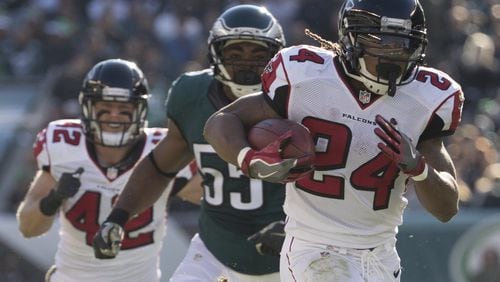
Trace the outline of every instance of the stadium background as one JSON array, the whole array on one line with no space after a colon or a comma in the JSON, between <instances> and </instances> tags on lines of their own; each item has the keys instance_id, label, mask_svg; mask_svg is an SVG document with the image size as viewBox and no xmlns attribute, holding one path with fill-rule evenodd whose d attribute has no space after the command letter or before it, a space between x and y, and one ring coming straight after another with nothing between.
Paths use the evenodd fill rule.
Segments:
<instances>
[{"instance_id":1,"label":"stadium background","mask_svg":"<svg viewBox=\"0 0 500 282\"><path fill-rule=\"evenodd\" d=\"M23 239L17 229L14 214L31 181L35 168L31 147L35 135L49 120L78 116L79 109L76 97L85 72L96 62L104 58L119 57L136 61L145 72L152 90L150 126L162 126L165 116L163 104L168 86L180 73L207 67L206 44L209 29L219 13L230 5L248 3L265 5L278 19L284 28L288 45L303 43L316 44L304 36L305 27L332 41L336 40L336 12L341 0L279 0L245 1L199 0L2 0L0 6L0 281L41 281L46 267L52 263L57 237L54 227L48 235L32 240ZM404 269L402 281L474 281L472 277L485 269L485 262L490 261L498 272L500 268L498 260L484 260L500 255L500 165L498 157L500 121L500 0L422 0L429 30L428 64L446 71L462 84L466 96L462 124L454 136L446 140L449 151L455 162L460 179L461 195L461 211L450 223L441 224L423 212L410 189L408 195L410 202L397 240ZM162 267L166 278L181 258L191 236L196 230L197 207L176 201L170 208L168 234L162 257Z\"/></svg>"}]
</instances>

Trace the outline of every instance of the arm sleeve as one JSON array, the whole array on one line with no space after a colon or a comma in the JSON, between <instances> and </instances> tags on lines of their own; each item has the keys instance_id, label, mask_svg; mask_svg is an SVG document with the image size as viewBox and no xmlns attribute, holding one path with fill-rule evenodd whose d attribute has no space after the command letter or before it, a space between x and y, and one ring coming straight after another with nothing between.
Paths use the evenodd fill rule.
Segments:
<instances>
[{"instance_id":1,"label":"arm sleeve","mask_svg":"<svg viewBox=\"0 0 500 282\"><path fill-rule=\"evenodd\" d=\"M43 170L47 172L50 172L50 159L48 151L47 142L47 128L46 128L42 130L37 134L36 139L33 145L33 155L36 160L38 168Z\"/></svg>"},{"instance_id":2,"label":"arm sleeve","mask_svg":"<svg viewBox=\"0 0 500 282\"><path fill-rule=\"evenodd\" d=\"M173 82L168 92L166 103L167 117L167 118L172 119L175 121L180 109L181 105L179 105L179 101L178 97L180 92L182 92L183 91L178 88L182 88L183 82L182 84L182 80L183 76L180 76Z\"/></svg>"},{"instance_id":3,"label":"arm sleeve","mask_svg":"<svg viewBox=\"0 0 500 282\"><path fill-rule=\"evenodd\" d=\"M282 54L278 53L268 64L265 69L261 77L263 92L268 99L267 100L273 109L282 117L287 118L287 114L288 104L290 96L290 83L288 79L285 67L283 63Z\"/></svg>"},{"instance_id":4,"label":"arm sleeve","mask_svg":"<svg viewBox=\"0 0 500 282\"><path fill-rule=\"evenodd\" d=\"M422 141L434 138L446 136L453 135L461 120L464 100L464 95L461 89L459 89L444 100L433 113L429 121L429 122L421 136L419 142Z\"/></svg>"}]
</instances>

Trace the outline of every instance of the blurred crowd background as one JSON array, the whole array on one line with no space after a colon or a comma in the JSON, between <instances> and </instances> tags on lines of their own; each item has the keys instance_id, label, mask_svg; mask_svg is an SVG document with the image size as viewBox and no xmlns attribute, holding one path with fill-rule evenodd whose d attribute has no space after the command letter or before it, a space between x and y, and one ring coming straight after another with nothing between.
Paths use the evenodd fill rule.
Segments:
<instances>
[{"instance_id":1,"label":"blurred crowd background","mask_svg":"<svg viewBox=\"0 0 500 282\"><path fill-rule=\"evenodd\" d=\"M36 92L25 118L20 121L0 152L0 169L0 178L10 185L0 187L0 194L8 201L1 206L3 212L13 213L26 192L35 170L35 165L30 148L36 133L52 119L79 117L77 97L82 80L90 67L100 60L108 58L121 58L136 61L146 74L152 90L149 121L151 126L163 126L165 117L164 101L171 82L181 73L208 67L207 52L208 32L217 16L231 5L248 3L264 5L277 17L284 29L288 45L316 43L304 35L306 27L328 40L337 41L337 11L342 1L324 0L280 0L246 1L207 0L4 0L0 2L0 85L13 83L35 85ZM429 41L427 52L427 63L448 73L462 84L466 98L461 125L453 137L446 139L448 149L455 162L460 180L462 209L500 207L500 159L498 155L500 143L500 0L421 0L426 12ZM1 268L9 269L9 257L3 255L5 262L0 264ZM12 159L20 161L12 167ZM415 201L409 192L410 201ZM7 115L0 111L0 117Z\"/></svg>"}]
</instances>

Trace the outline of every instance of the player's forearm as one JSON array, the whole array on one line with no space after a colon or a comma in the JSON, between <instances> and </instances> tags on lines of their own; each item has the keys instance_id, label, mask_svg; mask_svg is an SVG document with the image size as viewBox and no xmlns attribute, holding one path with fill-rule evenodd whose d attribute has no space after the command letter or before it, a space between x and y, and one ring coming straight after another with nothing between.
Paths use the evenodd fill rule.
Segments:
<instances>
[{"instance_id":1,"label":"player's forearm","mask_svg":"<svg viewBox=\"0 0 500 282\"><path fill-rule=\"evenodd\" d=\"M38 236L43 234L48 231L51 227L55 217L53 216L47 216L41 213L39 207L39 201L33 202L23 201L19 207L17 213L18 228L24 237L28 238Z\"/></svg>"},{"instance_id":2,"label":"player's forearm","mask_svg":"<svg viewBox=\"0 0 500 282\"><path fill-rule=\"evenodd\" d=\"M429 167L428 175L427 179L420 181L415 181L415 190L420 202L424 207L428 211L441 221L446 222L450 220L458 211L458 202L459 198L458 185L456 180L450 173L443 171L439 172L431 167Z\"/></svg>"},{"instance_id":3,"label":"player's forearm","mask_svg":"<svg viewBox=\"0 0 500 282\"><path fill-rule=\"evenodd\" d=\"M141 212L154 204L161 195L165 189L169 180L171 180L158 173L148 158L143 158L134 170L122 192L119 197L114 209L122 209L128 212L130 217Z\"/></svg>"},{"instance_id":4,"label":"player's forearm","mask_svg":"<svg viewBox=\"0 0 500 282\"><path fill-rule=\"evenodd\" d=\"M237 165L237 158L238 154L242 148L249 146L246 140L246 136L243 124L241 122L237 116L231 113L219 112L209 118L205 125L204 134L205 139L210 143L221 158L227 162Z\"/></svg>"}]
</instances>

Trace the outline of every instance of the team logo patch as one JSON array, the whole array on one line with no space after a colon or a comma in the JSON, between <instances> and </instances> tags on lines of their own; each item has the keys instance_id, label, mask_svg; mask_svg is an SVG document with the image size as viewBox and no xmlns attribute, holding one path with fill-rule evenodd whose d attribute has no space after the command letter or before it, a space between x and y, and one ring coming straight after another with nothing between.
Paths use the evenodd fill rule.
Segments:
<instances>
[{"instance_id":1,"label":"team logo patch","mask_svg":"<svg viewBox=\"0 0 500 282\"><path fill-rule=\"evenodd\" d=\"M265 73L271 73L273 70L272 63L268 63L264 70Z\"/></svg>"},{"instance_id":2,"label":"team logo patch","mask_svg":"<svg viewBox=\"0 0 500 282\"><path fill-rule=\"evenodd\" d=\"M366 104L370 103L371 99L371 93L368 91L364 90L360 90L359 93L358 99L362 104Z\"/></svg>"}]
</instances>

